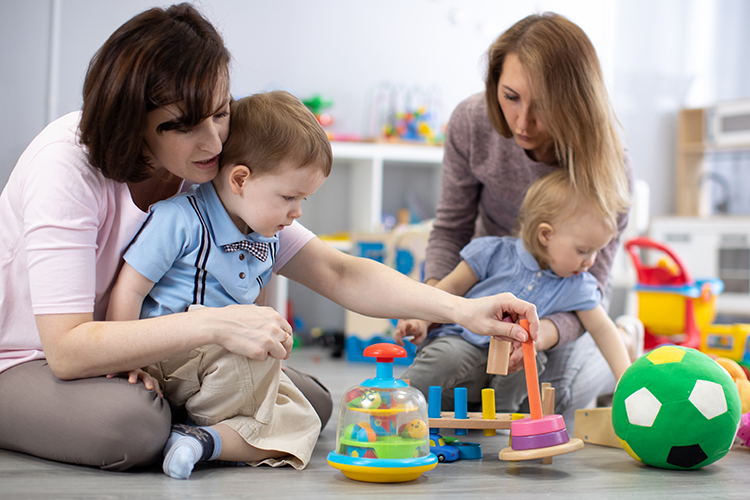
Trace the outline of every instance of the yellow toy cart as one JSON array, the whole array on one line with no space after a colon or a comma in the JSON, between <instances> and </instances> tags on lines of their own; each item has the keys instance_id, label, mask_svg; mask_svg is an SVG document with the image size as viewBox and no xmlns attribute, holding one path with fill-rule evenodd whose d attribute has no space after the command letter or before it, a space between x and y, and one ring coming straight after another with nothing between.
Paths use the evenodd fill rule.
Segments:
<instances>
[{"instance_id":1,"label":"yellow toy cart","mask_svg":"<svg viewBox=\"0 0 750 500\"><path fill-rule=\"evenodd\" d=\"M701 340L701 332L713 322L716 314L715 304L716 298L724 289L724 283L717 278L694 280L680 258L668 246L645 237L639 237L625 242L625 247L630 255L638 276L636 290L638 298L638 314L646 329L645 348L649 350L666 343L699 349ZM661 258L657 265L649 267L643 264L639 249L657 250L667 255L667 259Z\"/></svg>"}]
</instances>

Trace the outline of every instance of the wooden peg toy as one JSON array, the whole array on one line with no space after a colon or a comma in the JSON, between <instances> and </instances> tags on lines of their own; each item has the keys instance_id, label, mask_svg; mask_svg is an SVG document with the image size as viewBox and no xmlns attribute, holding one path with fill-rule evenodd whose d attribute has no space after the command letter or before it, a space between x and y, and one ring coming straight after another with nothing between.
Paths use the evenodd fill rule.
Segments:
<instances>
[{"instance_id":1,"label":"wooden peg toy","mask_svg":"<svg viewBox=\"0 0 750 500\"><path fill-rule=\"evenodd\" d=\"M579 450L584 446L583 441L578 438L569 439L562 415L544 415L533 343L530 337L523 344L523 356L530 410L531 417L513 421L511 425L511 446L504 449L499 453L499 459L509 461L515 461L542 458L544 463L551 463L551 457ZM529 332L529 325L527 320L523 319L518 322Z\"/></svg>"}]
</instances>

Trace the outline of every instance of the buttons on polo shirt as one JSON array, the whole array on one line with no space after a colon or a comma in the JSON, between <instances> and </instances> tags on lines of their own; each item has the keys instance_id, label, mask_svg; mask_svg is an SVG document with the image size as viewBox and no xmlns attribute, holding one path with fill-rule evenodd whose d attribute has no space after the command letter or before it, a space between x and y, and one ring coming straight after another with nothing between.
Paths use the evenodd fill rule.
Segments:
<instances>
[{"instance_id":1,"label":"buttons on polo shirt","mask_svg":"<svg viewBox=\"0 0 750 500\"><path fill-rule=\"evenodd\" d=\"M526 288L530 291L533 290L534 286L533 284L529 284Z\"/></svg>"},{"instance_id":2,"label":"buttons on polo shirt","mask_svg":"<svg viewBox=\"0 0 750 500\"><path fill-rule=\"evenodd\" d=\"M537 273L537 277L541 277L542 276L542 272L540 271L538 272Z\"/></svg>"},{"instance_id":3,"label":"buttons on polo shirt","mask_svg":"<svg viewBox=\"0 0 750 500\"><path fill-rule=\"evenodd\" d=\"M239 274L239 278L241 279L245 279L246 275L244 272L240 272Z\"/></svg>"},{"instance_id":4,"label":"buttons on polo shirt","mask_svg":"<svg viewBox=\"0 0 750 500\"><path fill-rule=\"evenodd\" d=\"M239 256L239 260L242 261L245 259L245 255L242 253L240 253Z\"/></svg>"}]
</instances>

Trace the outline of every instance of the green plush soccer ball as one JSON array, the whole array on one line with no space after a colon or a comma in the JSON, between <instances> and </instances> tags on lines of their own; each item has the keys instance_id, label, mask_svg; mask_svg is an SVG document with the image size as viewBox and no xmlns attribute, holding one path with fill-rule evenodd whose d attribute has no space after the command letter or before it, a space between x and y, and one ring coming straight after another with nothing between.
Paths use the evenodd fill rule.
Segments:
<instances>
[{"instance_id":1,"label":"green plush soccer ball","mask_svg":"<svg viewBox=\"0 0 750 500\"><path fill-rule=\"evenodd\" d=\"M655 467L684 470L701 468L720 459L729 451L738 427L741 414L741 404L735 384L725 369L706 355L694 349L674 346L663 346L636 360L620 379L613 397L612 419L614 430L623 447L634 459Z\"/></svg>"}]
</instances>

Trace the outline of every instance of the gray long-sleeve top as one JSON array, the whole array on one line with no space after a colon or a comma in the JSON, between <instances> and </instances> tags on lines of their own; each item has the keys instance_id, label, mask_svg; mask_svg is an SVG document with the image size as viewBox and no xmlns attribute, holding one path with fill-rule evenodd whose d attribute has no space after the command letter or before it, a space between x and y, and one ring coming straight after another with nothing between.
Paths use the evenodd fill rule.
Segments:
<instances>
[{"instance_id":1,"label":"gray long-sleeve top","mask_svg":"<svg viewBox=\"0 0 750 500\"><path fill-rule=\"evenodd\" d=\"M425 273L426 279L441 279L453 270L460 261L459 251L474 237L490 235L503 236L512 235L517 229L518 212L526 190L533 181L560 166L533 161L513 138L505 138L496 131L490 122L483 93L478 93L461 102L451 116L446 133L444 158L442 168L441 193L436 216L427 251ZM610 293L608 281L612 262L618 247L620 237L627 224L628 214L622 214L618 219L618 237L600 252L590 272L596 277L604 296L603 304L607 309ZM574 313L556 313L549 316L559 331L559 346L574 341L584 333L583 327ZM632 190L632 167L626 152L626 167Z\"/></svg>"}]
</instances>

